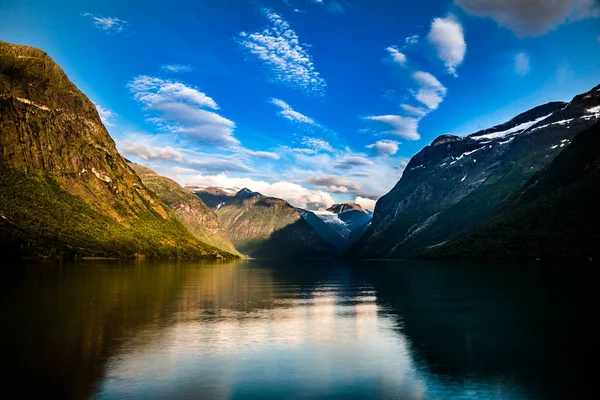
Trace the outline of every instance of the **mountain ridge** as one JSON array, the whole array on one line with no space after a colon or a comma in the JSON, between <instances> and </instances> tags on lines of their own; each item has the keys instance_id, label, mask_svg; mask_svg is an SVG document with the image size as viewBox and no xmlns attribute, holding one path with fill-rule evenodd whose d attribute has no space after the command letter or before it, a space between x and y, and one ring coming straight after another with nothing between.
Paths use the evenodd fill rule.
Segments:
<instances>
[{"instance_id":1,"label":"mountain ridge","mask_svg":"<svg viewBox=\"0 0 600 400\"><path fill-rule=\"evenodd\" d=\"M591 90L576 96L569 103L553 102L535 107L500 125L462 137L440 136L411 158L401 178L391 191L378 200L376 205L372 223L360 240L347 252L346 257L373 258L395 258L412 257L476 226L497 211L499 207L522 187L532 175L550 163L576 135L600 117L600 111L596 111L600 97L600 85Z\"/></svg>"}]
</instances>

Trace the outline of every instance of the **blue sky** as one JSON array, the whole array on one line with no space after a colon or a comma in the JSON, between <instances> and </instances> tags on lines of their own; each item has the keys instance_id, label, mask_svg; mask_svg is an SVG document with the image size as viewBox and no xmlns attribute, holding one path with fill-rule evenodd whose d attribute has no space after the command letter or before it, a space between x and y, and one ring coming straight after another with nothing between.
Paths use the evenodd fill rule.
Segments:
<instances>
[{"instance_id":1,"label":"blue sky","mask_svg":"<svg viewBox=\"0 0 600 400\"><path fill-rule=\"evenodd\" d=\"M529 108L552 100L566 100L600 83L600 5L597 0L464 0L446 1L336 0L112 1L18 1L0 2L0 40L34 46L46 51L89 98L96 103L108 129L122 154L184 184L248 187L268 195L282 197L297 206L318 209L335 202L356 200L369 207L396 184L409 158L442 133L463 135L498 124Z\"/></svg>"}]
</instances>

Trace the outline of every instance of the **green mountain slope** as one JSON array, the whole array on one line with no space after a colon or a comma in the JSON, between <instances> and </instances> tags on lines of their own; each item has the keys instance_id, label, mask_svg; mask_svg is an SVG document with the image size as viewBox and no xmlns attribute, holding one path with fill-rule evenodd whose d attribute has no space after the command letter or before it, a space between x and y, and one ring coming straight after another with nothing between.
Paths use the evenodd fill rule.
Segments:
<instances>
[{"instance_id":1,"label":"green mountain slope","mask_svg":"<svg viewBox=\"0 0 600 400\"><path fill-rule=\"evenodd\" d=\"M570 145L558 155L552 163L531 178L516 197L505 205L502 210L487 223L473 232L450 241L430 251L427 255L432 257L487 258L600 258L600 165L600 122L578 134Z\"/></svg>"},{"instance_id":2,"label":"green mountain slope","mask_svg":"<svg viewBox=\"0 0 600 400\"><path fill-rule=\"evenodd\" d=\"M205 205L201 199L183 188L177 183L170 179L157 174L149 168L133 163L128 164L136 173L140 178L146 187L156 194L170 209L185 226L201 241L228 252L238 254L238 253L223 229L216 213Z\"/></svg>"},{"instance_id":3,"label":"green mountain slope","mask_svg":"<svg viewBox=\"0 0 600 400\"><path fill-rule=\"evenodd\" d=\"M332 256L332 250L329 244L319 237L311 226L302 217L299 211L284 200L265 196L247 189L242 189L234 196L224 196L216 212L227 233L235 246L241 253L258 258L292 257L303 258ZM194 192L203 200L205 195L209 201L215 197L213 192L206 193L199 190Z\"/></svg>"},{"instance_id":4,"label":"green mountain slope","mask_svg":"<svg viewBox=\"0 0 600 400\"><path fill-rule=\"evenodd\" d=\"M25 255L104 256L130 257L135 255L150 257L220 258L232 256L198 240L181 224L164 203L148 190L118 152L113 141L102 124L94 104L70 82L62 70L43 52L34 48L0 42L0 215L3 222L0 226L0 246L3 250Z\"/></svg>"}]
</instances>

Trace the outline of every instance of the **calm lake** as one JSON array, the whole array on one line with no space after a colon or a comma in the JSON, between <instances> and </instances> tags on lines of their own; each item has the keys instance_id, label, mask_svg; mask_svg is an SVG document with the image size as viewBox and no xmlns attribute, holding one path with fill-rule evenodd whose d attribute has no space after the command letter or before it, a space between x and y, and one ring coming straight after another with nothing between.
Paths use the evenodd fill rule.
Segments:
<instances>
[{"instance_id":1,"label":"calm lake","mask_svg":"<svg viewBox=\"0 0 600 400\"><path fill-rule=\"evenodd\" d=\"M4 392L27 397L120 399L124 398L273 399L285 398L300 399L518 399L585 398L594 393L591 352L597 341L593 328L597 315L591 266L547 265L514 266L509 264L390 261L352 263L313 260L288 262L245 261L229 264L212 264L177 262L146 262L14 263L4 267L1 297Z\"/></svg>"}]
</instances>

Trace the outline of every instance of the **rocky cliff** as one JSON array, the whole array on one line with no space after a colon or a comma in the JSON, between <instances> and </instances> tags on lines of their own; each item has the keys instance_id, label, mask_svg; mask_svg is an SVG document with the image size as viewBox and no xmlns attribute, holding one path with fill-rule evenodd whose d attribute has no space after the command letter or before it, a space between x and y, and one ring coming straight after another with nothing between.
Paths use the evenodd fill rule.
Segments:
<instances>
[{"instance_id":1,"label":"rocky cliff","mask_svg":"<svg viewBox=\"0 0 600 400\"><path fill-rule=\"evenodd\" d=\"M377 258L395 258L410 257L441 244L482 224L516 194L531 177L549 164L573 139L577 134L591 125L600 118L600 85L590 91L577 96L569 103L554 102L540 106L521 114L505 123L464 137L445 135L439 137L412 158L407 166L401 179L392 190L378 201L374 213L372 224L362 237L348 252L348 257Z\"/></svg>"}]
</instances>

